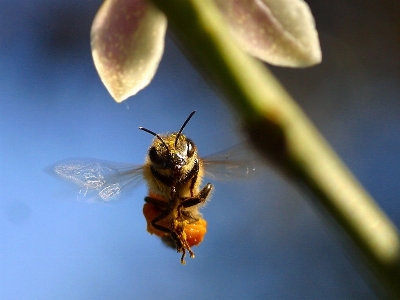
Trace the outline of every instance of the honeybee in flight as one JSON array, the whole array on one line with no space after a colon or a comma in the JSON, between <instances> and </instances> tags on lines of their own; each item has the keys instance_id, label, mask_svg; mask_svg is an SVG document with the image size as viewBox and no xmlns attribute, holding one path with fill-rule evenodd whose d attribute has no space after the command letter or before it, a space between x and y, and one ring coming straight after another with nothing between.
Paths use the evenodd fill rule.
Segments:
<instances>
[{"instance_id":1,"label":"honeybee in flight","mask_svg":"<svg viewBox=\"0 0 400 300\"><path fill-rule=\"evenodd\" d=\"M183 134L183 130L196 111L192 111L177 133L165 134L158 134L148 129L141 127L139 129L151 134L155 137L149 149L144 165L141 166L102 161L93 159L70 160L57 163L53 168L54 172L59 176L80 186L82 193L89 198L94 194L94 198L107 202L117 198L123 190L138 183L143 178L148 185L149 193L145 200L143 212L147 222L147 231L158 236L168 245L174 248L181 254L181 263L185 265L185 256L187 251L191 258L195 257L191 247L201 243L206 233L207 223L199 211L209 199L213 188L212 184L208 183L201 188L201 183L205 173L212 176L221 175L226 178L241 176L246 176L255 168L251 166L253 161L243 155L243 146L237 146L207 157L203 159L199 157L197 148L193 141Z\"/></svg>"}]
</instances>

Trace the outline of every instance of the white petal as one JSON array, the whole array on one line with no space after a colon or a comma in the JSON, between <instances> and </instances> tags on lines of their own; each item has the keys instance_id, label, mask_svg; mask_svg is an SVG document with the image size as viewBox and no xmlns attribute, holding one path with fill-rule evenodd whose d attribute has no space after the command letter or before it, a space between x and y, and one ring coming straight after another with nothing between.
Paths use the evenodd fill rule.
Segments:
<instances>
[{"instance_id":1,"label":"white petal","mask_svg":"<svg viewBox=\"0 0 400 300\"><path fill-rule=\"evenodd\" d=\"M318 34L315 28L315 22L308 6L303 0L215 0L223 13L227 19L232 35L242 49L252 55L262 60L275 65L295 67L303 67L318 64L321 60L321 51L319 43Z\"/></svg>"},{"instance_id":2,"label":"white petal","mask_svg":"<svg viewBox=\"0 0 400 300\"><path fill-rule=\"evenodd\" d=\"M164 48L165 33L167 25L166 16L148 1L144 0L106 0L101 7L96 16L92 25L91 34L91 43L93 59L97 70L105 86L115 100L120 102L133 95L148 85L154 76L162 56Z\"/></svg>"}]
</instances>

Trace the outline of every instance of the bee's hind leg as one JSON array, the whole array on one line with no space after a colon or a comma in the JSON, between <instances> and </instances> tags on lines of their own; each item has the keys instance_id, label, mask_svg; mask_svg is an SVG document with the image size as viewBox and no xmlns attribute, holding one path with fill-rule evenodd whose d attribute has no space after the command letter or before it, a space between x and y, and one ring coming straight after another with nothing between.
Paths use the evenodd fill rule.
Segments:
<instances>
[{"instance_id":1,"label":"bee's hind leg","mask_svg":"<svg viewBox=\"0 0 400 300\"><path fill-rule=\"evenodd\" d=\"M172 246L170 242L173 242L177 252L182 253L181 262L182 264L186 264L184 259L187 249L191 257L194 257L194 254L187 243L186 239L182 238L182 234L183 230L179 225L176 229L176 225L171 225L172 230L157 223L168 217L172 210L168 208L168 203L160 200L149 197L145 197L145 201L154 205L164 210L156 217L150 222L152 226L157 229L170 235L166 237L162 237L163 242L167 244L168 246Z\"/></svg>"},{"instance_id":2,"label":"bee's hind leg","mask_svg":"<svg viewBox=\"0 0 400 300\"><path fill-rule=\"evenodd\" d=\"M145 197L145 202L153 204L158 207L163 209L164 208L166 207L168 203L166 201L160 200L150 197Z\"/></svg>"},{"instance_id":3,"label":"bee's hind leg","mask_svg":"<svg viewBox=\"0 0 400 300\"><path fill-rule=\"evenodd\" d=\"M164 226L157 224L160 221L164 219L170 214L170 210L166 209L168 205L168 203L164 201L160 200L150 197L145 197L145 202L152 204L162 210L161 213L150 222L152 226L156 229L166 233L171 234L171 230L168 228Z\"/></svg>"}]
</instances>

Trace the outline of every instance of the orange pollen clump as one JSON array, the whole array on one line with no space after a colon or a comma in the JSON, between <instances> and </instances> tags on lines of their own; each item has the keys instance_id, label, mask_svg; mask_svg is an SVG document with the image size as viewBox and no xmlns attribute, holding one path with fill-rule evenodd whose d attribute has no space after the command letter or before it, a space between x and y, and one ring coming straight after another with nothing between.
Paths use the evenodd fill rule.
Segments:
<instances>
[{"instance_id":1,"label":"orange pollen clump","mask_svg":"<svg viewBox=\"0 0 400 300\"><path fill-rule=\"evenodd\" d=\"M193 223L189 223L185 224L183 230L186 237L186 240L189 246L196 246L202 242L207 231L207 221L201 218ZM151 203L145 203L143 207L143 213L146 219L147 223L147 230L150 234L154 234L160 237L163 237L169 235L168 233L161 231L157 229L152 226L151 221L155 219L162 211L158 207ZM171 223L166 219L158 221L158 224L167 228L171 229ZM153 198L153 195L150 196Z\"/></svg>"},{"instance_id":2,"label":"orange pollen clump","mask_svg":"<svg viewBox=\"0 0 400 300\"><path fill-rule=\"evenodd\" d=\"M186 239L190 247L200 244L203 240L205 233L206 235L207 229L207 221L201 218L199 220L194 223L188 224L185 226L184 231L186 235Z\"/></svg>"},{"instance_id":3,"label":"orange pollen clump","mask_svg":"<svg viewBox=\"0 0 400 300\"><path fill-rule=\"evenodd\" d=\"M149 203L145 203L143 207L143 213L146 219L147 223L147 231L151 234L155 234L160 237L166 236L169 234L168 233L161 231L157 229L152 226L151 221L155 219L162 211L157 207L153 204ZM161 225L165 226L165 227L169 228L168 224L162 224L162 221L160 221Z\"/></svg>"}]
</instances>

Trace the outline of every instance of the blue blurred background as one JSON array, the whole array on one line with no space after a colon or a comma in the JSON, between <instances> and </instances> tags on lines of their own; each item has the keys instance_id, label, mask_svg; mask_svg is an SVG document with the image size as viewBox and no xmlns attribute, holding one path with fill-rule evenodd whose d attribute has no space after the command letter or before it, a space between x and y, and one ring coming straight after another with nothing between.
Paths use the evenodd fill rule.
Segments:
<instances>
[{"instance_id":1,"label":"blue blurred background","mask_svg":"<svg viewBox=\"0 0 400 300\"><path fill-rule=\"evenodd\" d=\"M102 1L42 1L0 1L0 187L0 299L249 299L376 299L374 294L363 279L364 270L359 268L346 246L305 197L270 168L261 168L259 176L249 180L217 183L212 200L203 211L209 225L205 241L195 249L196 259L188 259L186 266L180 265L178 254L162 245L159 239L146 233L142 207L146 190L144 184L114 204L105 205L76 201L77 191L49 176L43 170L58 160L76 156L142 164L152 137L136 128L141 125L157 132L176 131L192 109L198 112L184 130L197 144L203 156L230 146L241 140L240 128L231 110L203 80L168 37L161 66L150 86L122 104L116 104L102 85L92 63L89 36L91 22ZM400 170L399 44L400 40L399 4L388 1L313 1L308 1L314 14L320 34L324 59L320 66L302 70L273 68L273 70L352 170L396 224L400 226L400 207L398 202Z\"/></svg>"}]
</instances>

